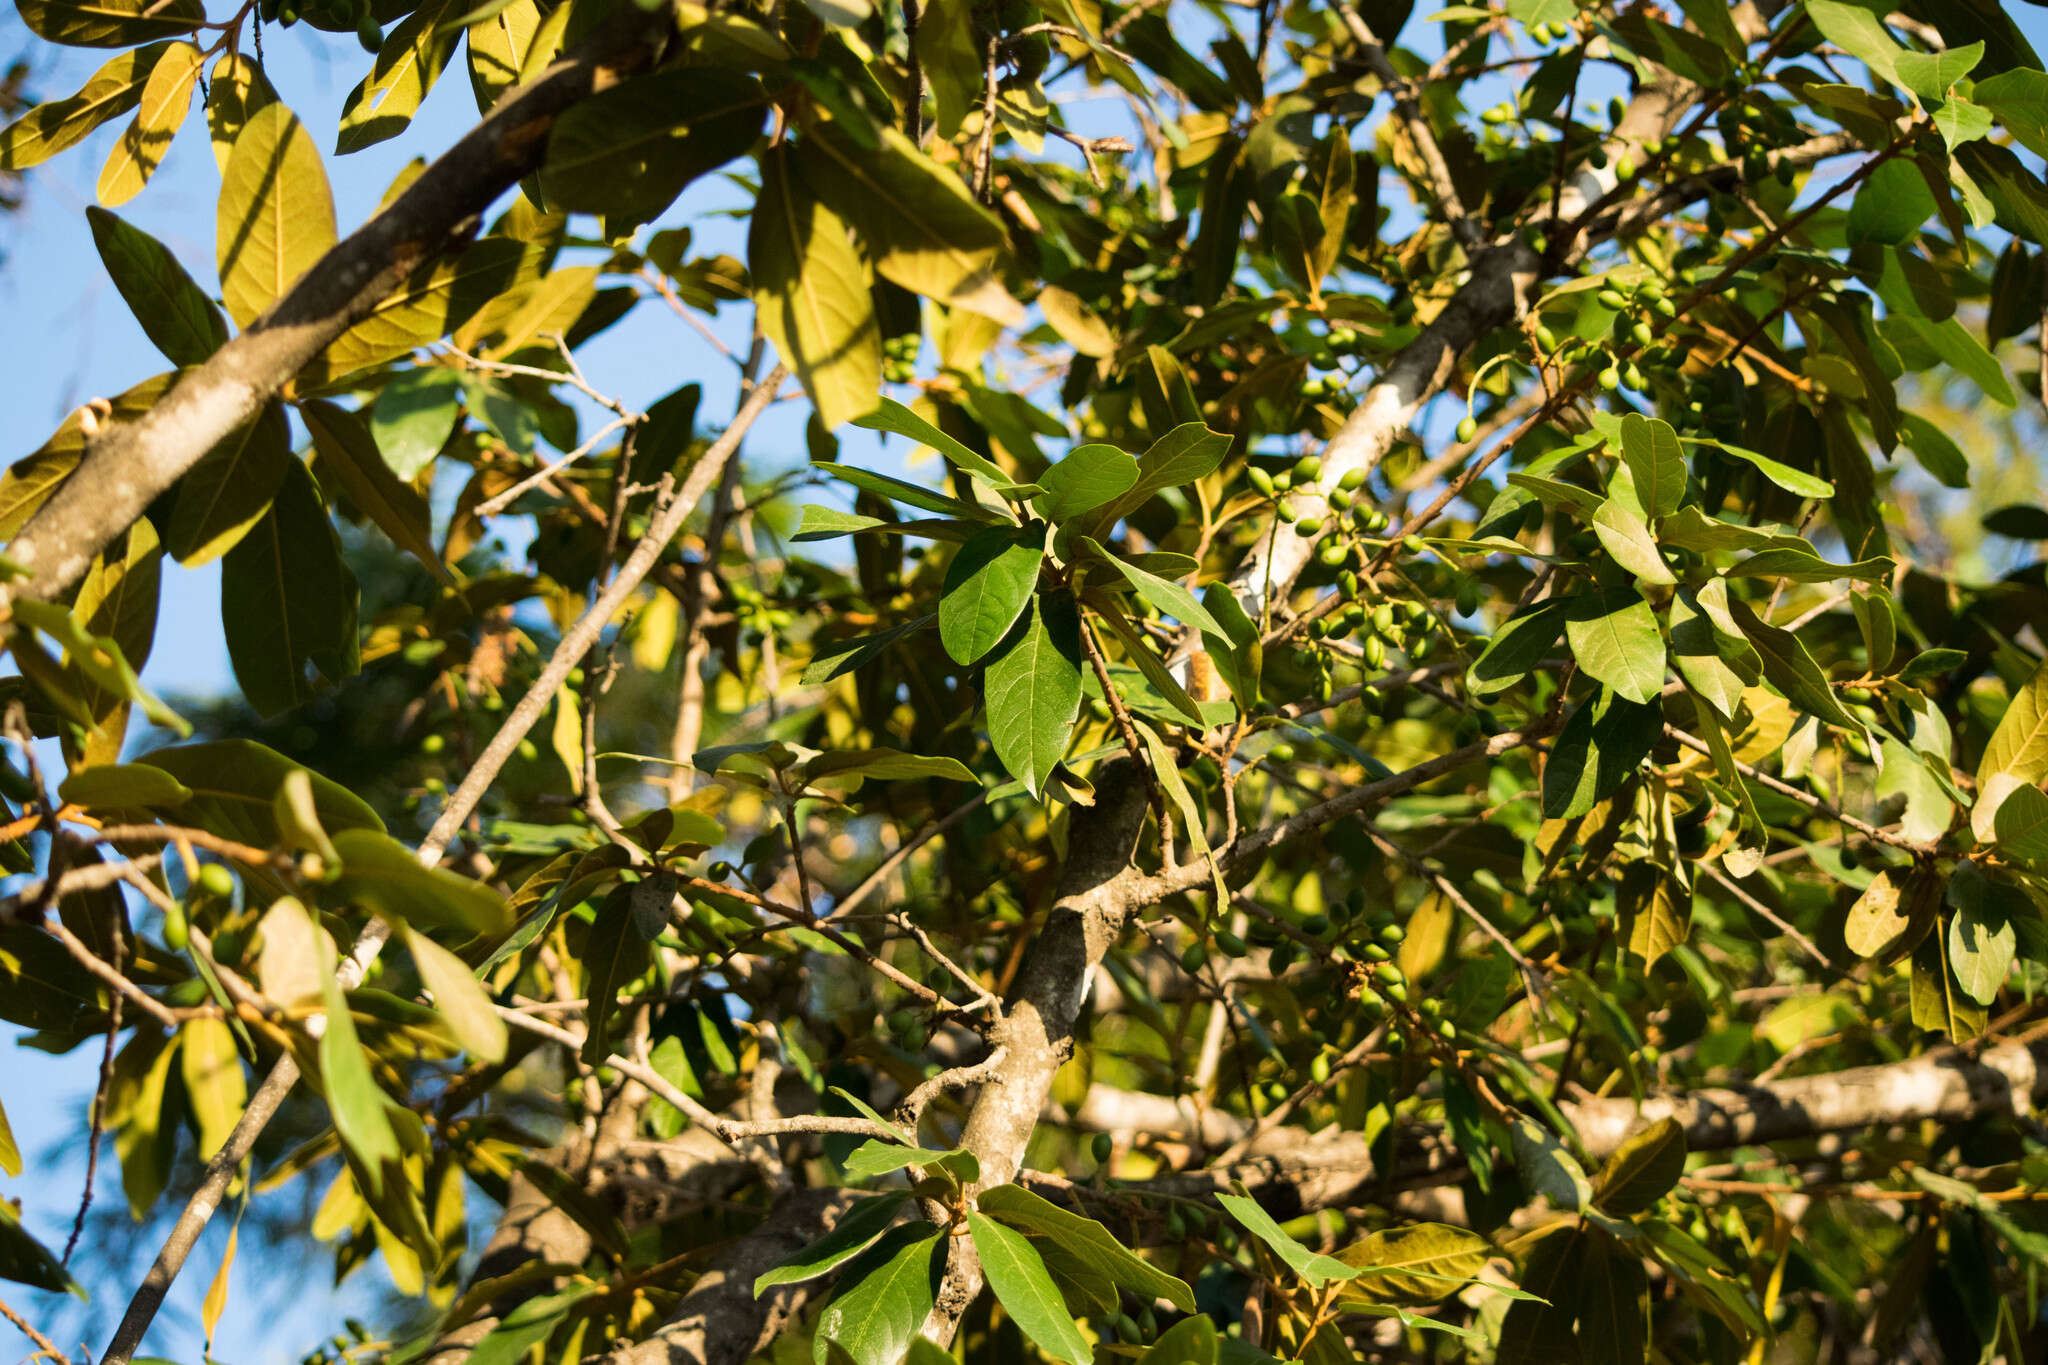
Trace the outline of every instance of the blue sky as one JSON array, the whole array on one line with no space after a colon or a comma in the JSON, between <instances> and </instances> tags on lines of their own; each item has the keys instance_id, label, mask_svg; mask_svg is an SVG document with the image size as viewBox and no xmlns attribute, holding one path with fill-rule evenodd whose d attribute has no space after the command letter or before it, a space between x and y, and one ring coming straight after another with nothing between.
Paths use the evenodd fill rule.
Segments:
<instances>
[{"instance_id":1,"label":"blue sky","mask_svg":"<svg viewBox=\"0 0 2048 1365\"><path fill-rule=\"evenodd\" d=\"M24 209L0 221L0 314L7 318L7 365L0 369L0 455L9 460L31 451L78 403L116 392L166 367L102 274L82 215L118 122L30 176ZM11 1046L0 1036L0 1095L31 1162L23 1178L0 1181L0 1196L21 1200L29 1225L47 1241L62 1245L84 1171L78 1122L93 1082L87 1047L63 1060ZM337 1294L326 1249L307 1247L303 1265L246 1255L240 1263L214 1356L241 1365L289 1363L333 1329L382 1271L374 1264ZM716 424L731 410L736 390L732 363L656 303L585 348L579 358L591 382L641 408L686 381L703 382L705 419ZM195 113L151 185L120 213L170 246L196 277L212 285L216 174L203 123ZM144 679L162 694L207 694L231 685L218 617L218 567L191 572L167 565L163 615ZM408 159L438 154L474 121L476 111L465 72L452 65L413 127L396 140L328 163L343 233L356 226ZM273 81L317 136L335 127L342 101L369 62L348 37L271 29L265 43ZM188 1267L144 1352L190 1362L199 1359L198 1304L219 1259L218 1229ZM70 94L106 54L51 51L34 44L11 13L0 19L0 61L25 52L37 63L32 89L46 99ZM686 196L699 249L743 254L744 224L714 211L743 202L737 190L714 179L702 180ZM801 457L804 406L791 403L769 414L749 444L757 454L785 460ZM85 1246L79 1269L98 1294L90 1348L96 1355L125 1295L122 1285L97 1280ZM3 1296L38 1322L57 1321L58 1305L48 1297L8 1284ZM2048 13L2017 5L2017 16L2037 45L2048 42ZM110 1145L103 1159L98 1199L113 1205L121 1196ZM864 464L886 459L865 433L850 433L846 453ZM25 1343L0 1325L0 1359L26 1355ZM725 321L728 335L745 319L736 307Z\"/></svg>"}]
</instances>

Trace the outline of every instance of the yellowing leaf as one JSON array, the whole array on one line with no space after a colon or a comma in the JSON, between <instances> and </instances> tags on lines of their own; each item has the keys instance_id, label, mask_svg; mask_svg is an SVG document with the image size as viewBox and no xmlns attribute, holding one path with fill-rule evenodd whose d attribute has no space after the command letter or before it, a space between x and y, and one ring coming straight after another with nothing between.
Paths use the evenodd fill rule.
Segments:
<instances>
[{"instance_id":1,"label":"yellowing leaf","mask_svg":"<svg viewBox=\"0 0 2048 1365\"><path fill-rule=\"evenodd\" d=\"M182 1027L181 1071L192 1112L199 1128L201 1157L210 1157L222 1147L243 1113L247 1097L246 1081L232 1030L223 1018L203 1017L190 1020Z\"/></svg>"},{"instance_id":2,"label":"yellowing leaf","mask_svg":"<svg viewBox=\"0 0 2048 1365\"><path fill-rule=\"evenodd\" d=\"M208 83L206 111L210 139L218 169L224 173L235 141L251 116L263 107L277 102L277 97L266 76L250 56L232 52L216 61Z\"/></svg>"},{"instance_id":3,"label":"yellowing leaf","mask_svg":"<svg viewBox=\"0 0 2048 1365\"><path fill-rule=\"evenodd\" d=\"M122 53L103 64L77 93L67 99L45 103L30 109L0 132L0 171L19 171L33 167L82 140L95 129L138 106L149 75L171 45L166 43Z\"/></svg>"},{"instance_id":4,"label":"yellowing leaf","mask_svg":"<svg viewBox=\"0 0 2048 1365\"><path fill-rule=\"evenodd\" d=\"M347 154L391 138L405 129L451 58L461 30L443 31L444 22L470 8L465 0L431 1L408 14L382 41L375 64L345 102L336 145L336 153Z\"/></svg>"},{"instance_id":5,"label":"yellowing leaf","mask_svg":"<svg viewBox=\"0 0 2048 1365\"><path fill-rule=\"evenodd\" d=\"M202 1319L207 1353L211 1355L211 1345L220 1319L226 1307L230 1285L230 1276L237 1249L239 1230L239 1217L230 1231L221 1263L209 1287L202 1304Z\"/></svg>"},{"instance_id":6,"label":"yellowing leaf","mask_svg":"<svg viewBox=\"0 0 2048 1365\"><path fill-rule=\"evenodd\" d=\"M284 294L336 241L335 217L327 177L310 134L288 107L273 102L252 114L237 138L225 170L217 214L217 258L225 304L236 323L246 328Z\"/></svg>"},{"instance_id":7,"label":"yellowing leaf","mask_svg":"<svg viewBox=\"0 0 2048 1365\"><path fill-rule=\"evenodd\" d=\"M749 239L749 263L761 327L805 387L827 431L875 409L880 399L881 344L872 300L870 271L852 244L846 225L794 176L788 148L774 148L761 157L762 189L753 211Z\"/></svg>"},{"instance_id":8,"label":"yellowing leaf","mask_svg":"<svg viewBox=\"0 0 2048 1365\"><path fill-rule=\"evenodd\" d=\"M102 204L115 208L137 195L166 156L171 143L190 110L192 97L204 59L198 48L189 43L173 43L156 64L144 86L136 116L110 154L97 184L97 195Z\"/></svg>"},{"instance_id":9,"label":"yellowing leaf","mask_svg":"<svg viewBox=\"0 0 2048 1365\"><path fill-rule=\"evenodd\" d=\"M262 947L257 966L258 986L269 1000L288 1011L318 1001L337 964L333 944L299 900L285 896L275 902L258 923Z\"/></svg>"},{"instance_id":10,"label":"yellowing leaf","mask_svg":"<svg viewBox=\"0 0 2048 1365\"><path fill-rule=\"evenodd\" d=\"M457 956L409 925L404 927L407 946L426 988L434 995L434 1003L458 1041L477 1059L492 1062L502 1061L506 1050L507 1028L494 1009L491 1000L469 966Z\"/></svg>"},{"instance_id":11,"label":"yellowing leaf","mask_svg":"<svg viewBox=\"0 0 2048 1365\"><path fill-rule=\"evenodd\" d=\"M80 47L124 47L195 31L205 17L200 0L60 0L17 0L17 8L26 27L39 36L55 43Z\"/></svg>"}]
</instances>

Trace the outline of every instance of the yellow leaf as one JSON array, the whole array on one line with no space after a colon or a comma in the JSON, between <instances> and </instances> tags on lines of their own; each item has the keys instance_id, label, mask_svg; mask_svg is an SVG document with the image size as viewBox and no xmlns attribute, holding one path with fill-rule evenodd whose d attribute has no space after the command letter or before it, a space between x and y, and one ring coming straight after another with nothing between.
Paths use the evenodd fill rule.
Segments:
<instances>
[{"instance_id":1,"label":"yellow leaf","mask_svg":"<svg viewBox=\"0 0 2048 1365\"><path fill-rule=\"evenodd\" d=\"M199 49L189 43L174 43L157 62L143 88L137 115L111 152L98 181L97 194L102 205L115 208L137 195L166 156L173 139L186 119L203 62Z\"/></svg>"},{"instance_id":2,"label":"yellow leaf","mask_svg":"<svg viewBox=\"0 0 2048 1365\"><path fill-rule=\"evenodd\" d=\"M217 257L224 301L236 324L246 327L281 297L336 241L335 217L328 180L311 135L288 107L275 102L254 112L237 137L225 170L217 214Z\"/></svg>"},{"instance_id":3,"label":"yellow leaf","mask_svg":"<svg viewBox=\"0 0 2048 1365\"><path fill-rule=\"evenodd\" d=\"M584 782L583 761L583 733L579 699L573 689L564 684L558 690L555 716L551 736L553 749L567 771L572 792L580 797L583 793Z\"/></svg>"},{"instance_id":4,"label":"yellow leaf","mask_svg":"<svg viewBox=\"0 0 2048 1365\"><path fill-rule=\"evenodd\" d=\"M785 362L797 373L816 408L821 423L827 431L873 410L880 400L881 336L873 308L871 272L854 247L847 226L794 177L787 148L775 148L761 157L762 187L753 212L749 238L749 263L761 326Z\"/></svg>"},{"instance_id":5,"label":"yellow leaf","mask_svg":"<svg viewBox=\"0 0 2048 1365\"><path fill-rule=\"evenodd\" d=\"M239 1218L229 1233L222 1261L205 1296L202 1307L202 1322L205 1334L206 1352L210 1357L212 1343L218 1323L225 1309L229 1291L231 1268L236 1254L239 1231Z\"/></svg>"},{"instance_id":6,"label":"yellow leaf","mask_svg":"<svg viewBox=\"0 0 2048 1365\"><path fill-rule=\"evenodd\" d=\"M258 927L262 946L257 965L258 984L264 996L286 1010L321 1001L325 982L337 964L331 941L299 901L286 896L275 902L262 918Z\"/></svg>"},{"instance_id":7,"label":"yellow leaf","mask_svg":"<svg viewBox=\"0 0 2048 1365\"><path fill-rule=\"evenodd\" d=\"M223 1018L205 1017L188 1021L182 1028L181 1069L192 1111L200 1131L200 1156L209 1158L222 1147L244 1111L247 1097L246 1080L232 1031Z\"/></svg>"},{"instance_id":8,"label":"yellow leaf","mask_svg":"<svg viewBox=\"0 0 2048 1365\"><path fill-rule=\"evenodd\" d=\"M251 116L264 107L277 102L277 97L266 76L250 57L230 52L215 64L209 81L206 109L210 138L218 170L224 173L235 141Z\"/></svg>"},{"instance_id":9,"label":"yellow leaf","mask_svg":"<svg viewBox=\"0 0 2048 1365\"><path fill-rule=\"evenodd\" d=\"M166 43L121 53L100 67L77 93L65 99L47 102L32 108L0 132L0 170L19 171L33 167L82 140L95 129L139 105L143 88L155 65L171 45Z\"/></svg>"}]
</instances>

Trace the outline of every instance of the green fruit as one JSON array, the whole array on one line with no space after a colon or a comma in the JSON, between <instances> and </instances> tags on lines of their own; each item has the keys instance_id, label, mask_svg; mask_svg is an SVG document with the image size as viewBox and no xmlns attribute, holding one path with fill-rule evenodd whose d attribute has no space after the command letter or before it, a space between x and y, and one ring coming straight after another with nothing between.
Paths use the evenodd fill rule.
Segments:
<instances>
[{"instance_id":1,"label":"green fruit","mask_svg":"<svg viewBox=\"0 0 2048 1365\"><path fill-rule=\"evenodd\" d=\"M901 1035L917 1027L918 1021L917 1016L913 1011L906 1009L898 1009L890 1013L885 1020L891 1033Z\"/></svg>"},{"instance_id":2,"label":"green fruit","mask_svg":"<svg viewBox=\"0 0 2048 1365\"><path fill-rule=\"evenodd\" d=\"M1354 492L1366 482L1368 472L1363 469L1354 467L1345 471L1338 483L1338 487L1346 492Z\"/></svg>"},{"instance_id":3,"label":"green fruit","mask_svg":"<svg viewBox=\"0 0 2048 1365\"><path fill-rule=\"evenodd\" d=\"M1597 301L1604 307L1618 312L1626 309L1628 305L1626 297L1618 290L1610 286L1601 289L1596 296Z\"/></svg>"},{"instance_id":4,"label":"green fruit","mask_svg":"<svg viewBox=\"0 0 2048 1365\"><path fill-rule=\"evenodd\" d=\"M236 883L234 875L226 866L216 863L207 863L201 866L198 877L198 883L208 894L223 900L230 898L234 893Z\"/></svg>"},{"instance_id":5,"label":"green fruit","mask_svg":"<svg viewBox=\"0 0 2048 1365\"><path fill-rule=\"evenodd\" d=\"M1320 476L1323 462L1319 456L1308 455L1300 458L1295 464L1292 471L1297 482L1312 482Z\"/></svg>"},{"instance_id":6,"label":"green fruit","mask_svg":"<svg viewBox=\"0 0 2048 1365\"><path fill-rule=\"evenodd\" d=\"M1272 476L1263 469L1254 466L1247 469L1247 476L1252 485L1262 496L1270 498L1275 495L1275 484Z\"/></svg>"},{"instance_id":7,"label":"green fruit","mask_svg":"<svg viewBox=\"0 0 2048 1365\"><path fill-rule=\"evenodd\" d=\"M1168 1211L1165 1227L1167 1235L1170 1241L1179 1241L1185 1238L1188 1231L1186 1221L1178 1208Z\"/></svg>"},{"instance_id":8,"label":"green fruit","mask_svg":"<svg viewBox=\"0 0 2048 1365\"><path fill-rule=\"evenodd\" d=\"M1404 927L1399 922L1385 924L1377 930L1377 938L1383 943L1390 945L1398 944L1404 941L1406 936Z\"/></svg>"},{"instance_id":9,"label":"green fruit","mask_svg":"<svg viewBox=\"0 0 2048 1365\"><path fill-rule=\"evenodd\" d=\"M1113 1156L1114 1144L1112 1135L1108 1133L1098 1133L1092 1138L1091 1149L1094 1160L1099 1165L1107 1164Z\"/></svg>"},{"instance_id":10,"label":"green fruit","mask_svg":"<svg viewBox=\"0 0 2048 1365\"><path fill-rule=\"evenodd\" d=\"M380 51L383 39L382 30L373 15L366 13L357 22L356 32L360 46L366 52L374 55Z\"/></svg>"},{"instance_id":11,"label":"green fruit","mask_svg":"<svg viewBox=\"0 0 2048 1365\"><path fill-rule=\"evenodd\" d=\"M1359 948L1359 956L1368 961L1376 963L1390 961L1392 954L1388 948L1378 943L1368 943Z\"/></svg>"},{"instance_id":12,"label":"green fruit","mask_svg":"<svg viewBox=\"0 0 2048 1365\"><path fill-rule=\"evenodd\" d=\"M1216 946L1227 956L1233 958L1241 958L1247 955L1249 949L1244 939L1229 931L1219 930L1215 935Z\"/></svg>"},{"instance_id":13,"label":"green fruit","mask_svg":"<svg viewBox=\"0 0 2048 1365\"><path fill-rule=\"evenodd\" d=\"M1290 763L1295 760L1297 753L1296 747L1290 742L1283 740L1274 744L1269 751L1269 757L1274 761L1280 763Z\"/></svg>"},{"instance_id":14,"label":"green fruit","mask_svg":"<svg viewBox=\"0 0 2048 1365\"><path fill-rule=\"evenodd\" d=\"M1331 925L1331 921L1327 916L1318 914L1310 916L1303 921L1299 927L1303 933L1313 937L1319 937L1329 932Z\"/></svg>"},{"instance_id":15,"label":"green fruit","mask_svg":"<svg viewBox=\"0 0 2048 1365\"><path fill-rule=\"evenodd\" d=\"M1269 970L1274 977L1283 976L1294 964L1297 948L1292 942L1283 942L1272 950L1269 956Z\"/></svg>"},{"instance_id":16,"label":"green fruit","mask_svg":"<svg viewBox=\"0 0 2048 1365\"><path fill-rule=\"evenodd\" d=\"M538 759L539 751L537 746L530 738L520 740L516 752L521 759L529 762Z\"/></svg>"},{"instance_id":17,"label":"green fruit","mask_svg":"<svg viewBox=\"0 0 2048 1365\"><path fill-rule=\"evenodd\" d=\"M1616 366L1610 364L1598 373L1598 383L1602 389L1611 392L1618 390L1621 386L1622 376L1620 369Z\"/></svg>"},{"instance_id":18,"label":"green fruit","mask_svg":"<svg viewBox=\"0 0 2048 1365\"><path fill-rule=\"evenodd\" d=\"M446 745L446 738L437 732L424 737L420 746L421 753L432 755L442 752Z\"/></svg>"},{"instance_id":19,"label":"green fruit","mask_svg":"<svg viewBox=\"0 0 2048 1365\"><path fill-rule=\"evenodd\" d=\"M1546 325L1539 324L1535 330L1535 339L1540 349L1546 353L1555 351L1557 347L1557 339L1553 331Z\"/></svg>"},{"instance_id":20,"label":"green fruit","mask_svg":"<svg viewBox=\"0 0 2048 1365\"><path fill-rule=\"evenodd\" d=\"M1478 423L1474 417L1468 415L1458 423L1456 430L1456 438L1458 442L1469 445L1478 435Z\"/></svg>"},{"instance_id":21,"label":"green fruit","mask_svg":"<svg viewBox=\"0 0 2048 1365\"><path fill-rule=\"evenodd\" d=\"M1188 945L1181 955L1180 962L1182 969L1190 974L1197 974L1207 962L1208 956L1206 946L1198 942Z\"/></svg>"},{"instance_id":22,"label":"green fruit","mask_svg":"<svg viewBox=\"0 0 2048 1365\"><path fill-rule=\"evenodd\" d=\"M1655 341L1655 334L1648 324L1644 322L1636 322L1631 328L1631 336L1640 346L1649 346Z\"/></svg>"},{"instance_id":23,"label":"green fruit","mask_svg":"<svg viewBox=\"0 0 2048 1365\"><path fill-rule=\"evenodd\" d=\"M182 905L174 904L164 911L163 936L166 946L173 951L182 951L189 943L189 927L185 911Z\"/></svg>"},{"instance_id":24,"label":"green fruit","mask_svg":"<svg viewBox=\"0 0 2048 1365\"><path fill-rule=\"evenodd\" d=\"M1405 983L1398 981L1388 983L1381 988L1386 998L1397 1003L1405 1003L1408 998L1408 991Z\"/></svg>"}]
</instances>

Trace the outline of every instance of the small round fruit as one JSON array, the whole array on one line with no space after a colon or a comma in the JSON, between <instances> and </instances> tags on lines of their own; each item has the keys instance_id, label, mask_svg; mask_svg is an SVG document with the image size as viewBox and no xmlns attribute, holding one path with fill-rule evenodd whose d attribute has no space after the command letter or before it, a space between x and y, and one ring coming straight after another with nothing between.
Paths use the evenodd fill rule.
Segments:
<instances>
[{"instance_id":1,"label":"small round fruit","mask_svg":"<svg viewBox=\"0 0 2048 1365\"><path fill-rule=\"evenodd\" d=\"M199 869L198 884L209 894L222 900L232 896L236 885L234 876L228 868L218 863L206 863Z\"/></svg>"},{"instance_id":2,"label":"small round fruit","mask_svg":"<svg viewBox=\"0 0 2048 1365\"><path fill-rule=\"evenodd\" d=\"M1471 443L1478 435L1478 424L1474 416L1468 415L1458 422L1456 430L1456 438L1460 443L1467 444Z\"/></svg>"},{"instance_id":3,"label":"small round fruit","mask_svg":"<svg viewBox=\"0 0 2048 1365\"><path fill-rule=\"evenodd\" d=\"M1112 1135L1108 1133L1097 1133L1092 1140L1091 1147L1093 1158L1098 1165L1107 1164L1113 1156L1114 1144Z\"/></svg>"}]
</instances>

